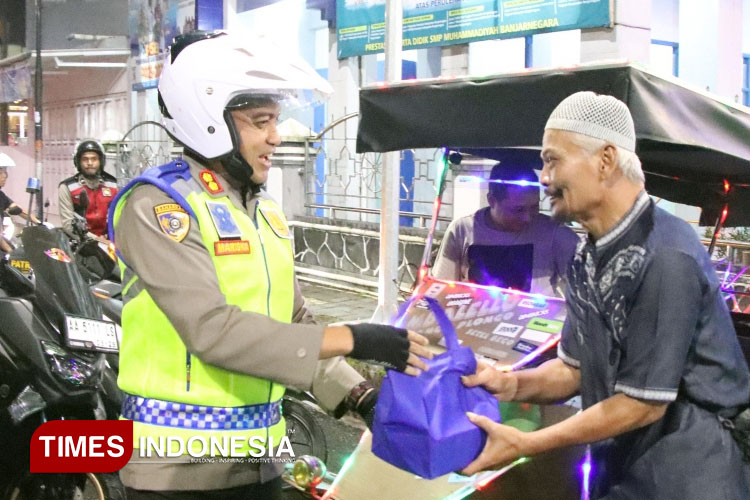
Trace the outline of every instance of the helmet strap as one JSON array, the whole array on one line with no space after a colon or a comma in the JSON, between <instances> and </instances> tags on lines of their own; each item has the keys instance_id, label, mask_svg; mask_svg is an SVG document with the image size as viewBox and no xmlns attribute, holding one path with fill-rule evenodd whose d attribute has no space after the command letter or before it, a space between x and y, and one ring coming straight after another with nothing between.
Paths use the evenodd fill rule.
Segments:
<instances>
[{"instance_id":1,"label":"helmet strap","mask_svg":"<svg viewBox=\"0 0 750 500\"><path fill-rule=\"evenodd\" d=\"M256 195L262 186L252 181L253 168L241 154L239 148L241 139L235 125L234 120L229 109L225 109L223 114L233 144L233 148L231 153L219 159L229 175L230 175L241 184L241 193L244 205L248 194Z\"/></svg>"},{"instance_id":2,"label":"helmet strap","mask_svg":"<svg viewBox=\"0 0 750 500\"><path fill-rule=\"evenodd\" d=\"M248 195L255 196L260 190L261 186L250 179L253 171L251 166L239 152L233 151L230 155L224 156L220 160L227 173L240 183L240 189L243 205L246 203Z\"/></svg>"}]
</instances>

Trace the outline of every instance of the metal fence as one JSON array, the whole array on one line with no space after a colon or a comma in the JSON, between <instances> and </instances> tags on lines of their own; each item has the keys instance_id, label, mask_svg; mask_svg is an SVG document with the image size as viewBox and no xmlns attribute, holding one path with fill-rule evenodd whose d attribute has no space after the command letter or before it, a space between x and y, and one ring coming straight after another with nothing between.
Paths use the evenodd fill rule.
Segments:
<instances>
[{"instance_id":1,"label":"metal fence","mask_svg":"<svg viewBox=\"0 0 750 500\"><path fill-rule=\"evenodd\" d=\"M182 148L175 145L173 140L169 137L163 125L154 121L143 121L133 126L123 137L120 141L104 146L111 147L113 151L108 151L108 155L116 155L116 174L118 185L122 186L148 168L170 162L174 159L182 156Z\"/></svg>"},{"instance_id":2,"label":"metal fence","mask_svg":"<svg viewBox=\"0 0 750 500\"><path fill-rule=\"evenodd\" d=\"M378 153L356 153L356 131L359 114L353 113L334 121L320 132L316 137L308 138L305 144L306 158L304 170L305 188L305 204L309 216L327 217L331 219L378 223L380 214L382 155ZM401 172L400 207L401 225L409 227L426 227L430 218L436 193L436 177L441 159L440 149L421 149L401 151ZM438 229L444 229L451 219L453 201L452 190L453 174L449 172Z\"/></svg>"}]
</instances>

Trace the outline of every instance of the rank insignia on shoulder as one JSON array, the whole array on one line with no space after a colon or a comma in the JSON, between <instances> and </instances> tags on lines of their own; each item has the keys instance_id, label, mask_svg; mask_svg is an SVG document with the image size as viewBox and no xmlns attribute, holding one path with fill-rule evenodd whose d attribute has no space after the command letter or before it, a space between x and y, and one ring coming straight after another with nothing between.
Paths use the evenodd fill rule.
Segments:
<instances>
[{"instance_id":1,"label":"rank insignia on shoulder","mask_svg":"<svg viewBox=\"0 0 750 500\"><path fill-rule=\"evenodd\" d=\"M225 240L223 241L218 241L214 243L215 256L219 256L241 254L251 254L251 248L248 240Z\"/></svg>"},{"instance_id":2,"label":"rank insignia on shoulder","mask_svg":"<svg viewBox=\"0 0 750 500\"><path fill-rule=\"evenodd\" d=\"M261 206L259 209L267 223L278 237L290 239L291 235L288 227L283 218L276 209L268 206Z\"/></svg>"},{"instance_id":3,"label":"rank insignia on shoulder","mask_svg":"<svg viewBox=\"0 0 750 500\"><path fill-rule=\"evenodd\" d=\"M175 241L180 242L187 236L190 226L190 217L181 206L175 203L167 203L155 206L154 211L162 231L164 233Z\"/></svg>"},{"instance_id":4,"label":"rank insignia on shoulder","mask_svg":"<svg viewBox=\"0 0 750 500\"><path fill-rule=\"evenodd\" d=\"M199 178L202 183L206 189L210 194L216 194L220 193L224 191L222 187L214 173L210 170L202 170L199 174Z\"/></svg>"}]
</instances>

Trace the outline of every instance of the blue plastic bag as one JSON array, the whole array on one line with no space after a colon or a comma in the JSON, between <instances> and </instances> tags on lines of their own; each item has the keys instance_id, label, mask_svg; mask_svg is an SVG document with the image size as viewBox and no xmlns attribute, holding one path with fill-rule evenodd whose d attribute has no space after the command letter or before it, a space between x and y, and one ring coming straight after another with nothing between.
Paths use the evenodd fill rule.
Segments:
<instances>
[{"instance_id":1,"label":"blue plastic bag","mask_svg":"<svg viewBox=\"0 0 750 500\"><path fill-rule=\"evenodd\" d=\"M445 339L447 351L428 361L429 370L416 377L390 370L383 381L376 409L373 427L372 452L383 460L399 468L429 479L462 469L477 457L485 445L486 433L469 421L465 414L468 411L485 416L500 423L498 401L482 387L467 388L461 383L460 376L476 373L476 360L470 348L459 346L455 330L437 301L424 297L435 317Z\"/></svg>"}]
</instances>

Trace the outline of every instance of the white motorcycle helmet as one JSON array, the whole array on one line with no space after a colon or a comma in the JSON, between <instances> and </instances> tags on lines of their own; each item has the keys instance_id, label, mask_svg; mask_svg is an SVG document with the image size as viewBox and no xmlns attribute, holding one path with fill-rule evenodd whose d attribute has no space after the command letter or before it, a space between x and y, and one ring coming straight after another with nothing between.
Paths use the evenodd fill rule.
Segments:
<instances>
[{"instance_id":1,"label":"white motorcycle helmet","mask_svg":"<svg viewBox=\"0 0 750 500\"><path fill-rule=\"evenodd\" d=\"M4 153L0 153L0 168L6 169L16 167L16 164L12 158L8 155Z\"/></svg>"},{"instance_id":2,"label":"white motorcycle helmet","mask_svg":"<svg viewBox=\"0 0 750 500\"><path fill-rule=\"evenodd\" d=\"M196 31L176 38L163 68L158 85L160 106L164 117L163 122L169 133L189 150L207 160L221 159L233 177L247 179L252 170L239 152L238 136L229 110L257 105L258 100L272 101L281 105L282 111L322 101L332 92L332 87L303 60L295 56L282 55L281 51L267 40L229 34L223 31L209 32Z\"/></svg>"}]
</instances>

